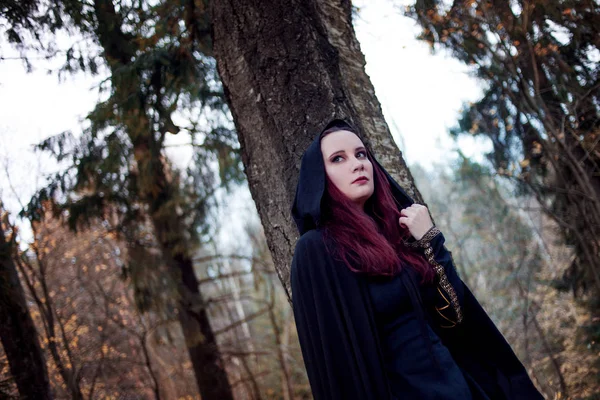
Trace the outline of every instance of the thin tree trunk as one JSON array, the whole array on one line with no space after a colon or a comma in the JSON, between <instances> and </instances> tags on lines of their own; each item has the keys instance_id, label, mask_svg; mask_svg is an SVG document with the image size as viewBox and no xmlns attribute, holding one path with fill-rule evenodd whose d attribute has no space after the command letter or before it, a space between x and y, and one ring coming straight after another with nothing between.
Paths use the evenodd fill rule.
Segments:
<instances>
[{"instance_id":1,"label":"thin tree trunk","mask_svg":"<svg viewBox=\"0 0 600 400\"><path fill-rule=\"evenodd\" d=\"M224 294L227 290L228 286L233 300L233 306L234 310L232 310L229 304L225 305L231 325L237 321L244 321L239 326L242 335L238 335L238 329L235 329L233 333L237 343L245 343L246 351L251 354L255 352L255 350L248 322L246 320L247 317L241 299L241 289L237 277L233 276L231 265L229 260L226 260L221 264L223 272L227 275L231 275L221 284ZM243 368L249 379L250 387L248 391L252 393L251 398L254 400L263 400L260 391L255 375L256 369L258 365L256 356L242 356L238 357Z\"/></svg>"},{"instance_id":2,"label":"thin tree trunk","mask_svg":"<svg viewBox=\"0 0 600 400\"><path fill-rule=\"evenodd\" d=\"M244 336L242 341L238 333L238 329L234 329L232 333L236 344L239 345L238 349L240 354L232 358L237 359L241 365L246 375L247 376L243 379L249 399L254 400L262 400L262 398L256 377L248 359L249 357L256 358L255 352L251 343L251 338ZM224 306L228 318L231 324L233 324L241 318L239 314L233 312L227 303ZM242 328L247 325L247 321L237 326ZM242 343L250 344L246 350ZM242 379L242 374L240 374L240 379Z\"/></svg>"},{"instance_id":3,"label":"thin tree trunk","mask_svg":"<svg viewBox=\"0 0 600 400\"><path fill-rule=\"evenodd\" d=\"M277 357L281 369L282 379L282 391L284 400L293 400L293 394L291 382L288 365L286 363L284 350L282 342L282 331L277 319L275 311L275 300L276 294L274 282L271 277L267 277L270 286L269 316L272 327L275 340L275 344ZM283 323L284 327L286 323L284 319Z\"/></svg>"},{"instance_id":4,"label":"thin tree trunk","mask_svg":"<svg viewBox=\"0 0 600 400\"><path fill-rule=\"evenodd\" d=\"M535 328L542 343L542 345L550 360L558 378L562 394L568 399L568 391L564 377L561 370L561 366L547 339L546 334L539 324L535 314L531 312L530 316ZM516 265L510 261L511 258L504 246L502 240L498 236L497 241L499 244L499 248L505 260L507 260L506 265L512 274L516 274L522 267L525 261L525 257L522 255L518 265ZM541 309L534 300L530 299L527 289L526 291L519 280L515 280L520 296L525 300L528 308L532 305L536 306L537 309ZM528 309L526 308L524 312L527 313ZM527 319L525 316L525 322Z\"/></svg>"},{"instance_id":5,"label":"thin tree trunk","mask_svg":"<svg viewBox=\"0 0 600 400\"><path fill-rule=\"evenodd\" d=\"M539 338L540 338L543 348L551 362L559 382L561 392L558 392L566 398L569 398L567 385L563 374L561 370L561 366L556 356L556 355L547 339L547 335L541 327L538 322L537 317L534 313L531 313L531 320L533 323ZM528 296L521 284L517 281L518 288L521 295L524 299ZM535 301L532 301L531 304L537 306L538 309L542 309L536 303Z\"/></svg>"},{"instance_id":6,"label":"thin tree trunk","mask_svg":"<svg viewBox=\"0 0 600 400\"><path fill-rule=\"evenodd\" d=\"M55 328L53 300L49 295L47 288L44 261L41 259L35 243L33 247L39 269L38 273L33 272L33 266L26 262L20 262L17 258L17 265L22 274L28 289L36 304L40 312L46 338L48 342L48 349L57 369L67 388L73 400L78 400L83 398L77 381L75 378L72 362L70 368L67 367L61 356L57 345L58 341ZM34 284L26 275L31 272L32 277L37 276L38 281L42 289L41 297L37 292ZM63 342L64 346L68 346L68 343Z\"/></svg>"},{"instance_id":7,"label":"thin tree trunk","mask_svg":"<svg viewBox=\"0 0 600 400\"><path fill-rule=\"evenodd\" d=\"M293 326L292 323L292 314L291 310L287 310L283 322L283 331L281 337L281 345L282 351L283 357L282 362L283 362L286 373L282 375L282 381L285 380L285 382L282 382L282 387L287 388L290 398L289 400L293 400L294 389L290 366L285 353L284 354L283 350L289 348L290 337L290 333Z\"/></svg>"},{"instance_id":8,"label":"thin tree trunk","mask_svg":"<svg viewBox=\"0 0 600 400\"><path fill-rule=\"evenodd\" d=\"M48 288L47 273L47 266L45 260L40 252L39 244L36 240L31 247L35 255L36 266L38 270L34 272L34 267L28 260L24 262L17 260L20 269L26 282L31 295L32 295L40 312L50 353L55 364L71 396L71 400L81 400L83 397L77 376L76 365L74 361L70 344L64 332L64 324L56 313L53 299ZM37 277L41 293L38 293L33 282L28 279L26 269L31 273L32 279ZM60 354L58 344L61 340L66 354L66 358ZM37 230L36 225L32 223L33 236L37 238ZM57 334L55 325L57 324L61 333L60 338Z\"/></svg>"},{"instance_id":9,"label":"thin tree trunk","mask_svg":"<svg viewBox=\"0 0 600 400\"><path fill-rule=\"evenodd\" d=\"M179 317L192 363L202 399L211 400L233 400L233 395L222 360L214 332L210 324L206 307L199 289L198 281L194 272L191 258L180 256L173 257L181 272L181 279L186 295L179 308ZM167 249L163 248L163 252L167 252Z\"/></svg>"},{"instance_id":10,"label":"thin tree trunk","mask_svg":"<svg viewBox=\"0 0 600 400\"><path fill-rule=\"evenodd\" d=\"M144 361L147 369L151 377L153 386L152 385L155 400L161 400L159 383L156 375L152 367L150 355L148 349L146 332L145 331L140 340L143 353L144 357Z\"/></svg>"},{"instance_id":11,"label":"thin tree trunk","mask_svg":"<svg viewBox=\"0 0 600 400\"><path fill-rule=\"evenodd\" d=\"M322 126L334 117L348 119L360 130L380 161L417 201L421 199L399 150L393 140L370 81L364 70L365 60L362 54L351 23L351 2L346 0L221 0L212 4L214 53L241 144L242 158L253 198L256 204L279 277L290 299L289 268L298 234L289 212L294 196L301 155Z\"/></svg>"},{"instance_id":12,"label":"thin tree trunk","mask_svg":"<svg viewBox=\"0 0 600 400\"><path fill-rule=\"evenodd\" d=\"M48 375L45 360L39 344L36 328L27 307L24 291L21 285L13 259L15 243L5 237L4 228L0 223L0 338L9 363L11 373L14 378L21 398L31 400L41 400L52 399Z\"/></svg>"}]
</instances>

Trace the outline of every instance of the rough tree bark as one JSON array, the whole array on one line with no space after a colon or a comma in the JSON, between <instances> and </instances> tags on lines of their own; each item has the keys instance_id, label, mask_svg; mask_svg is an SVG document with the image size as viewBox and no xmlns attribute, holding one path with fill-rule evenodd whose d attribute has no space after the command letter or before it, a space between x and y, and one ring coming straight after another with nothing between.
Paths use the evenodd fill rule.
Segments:
<instances>
[{"instance_id":1,"label":"rough tree bark","mask_svg":"<svg viewBox=\"0 0 600 400\"><path fill-rule=\"evenodd\" d=\"M290 299L289 268L298 234L290 214L302 153L322 126L334 117L346 118L360 130L382 164L416 200L422 200L404 160L393 140L370 81L364 70L365 60L354 32L351 19L351 2L347 0L222 0L212 3L213 51L238 133L246 173L253 198L256 204L279 277Z\"/></svg>"},{"instance_id":2,"label":"rough tree bark","mask_svg":"<svg viewBox=\"0 0 600 400\"><path fill-rule=\"evenodd\" d=\"M13 259L15 242L5 236L4 228L0 220L0 339L9 363L11 373L16 383L21 398L33 400L48 400L52 398L45 360L38 341L37 332L27 306L24 291L21 285ZM0 215L4 212L0 206Z\"/></svg>"}]
</instances>

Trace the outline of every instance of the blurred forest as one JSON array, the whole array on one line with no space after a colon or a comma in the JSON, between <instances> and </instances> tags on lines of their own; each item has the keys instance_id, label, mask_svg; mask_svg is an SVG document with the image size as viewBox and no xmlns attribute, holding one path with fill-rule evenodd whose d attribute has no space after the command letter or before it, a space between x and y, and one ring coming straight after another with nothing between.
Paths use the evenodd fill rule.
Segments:
<instances>
[{"instance_id":1,"label":"blurred forest","mask_svg":"<svg viewBox=\"0 0 600 400\"><path fill-rule=\"evenodd\" d=\"M0 32L26 69L35 69L37 59L55 59L54 75L85 74L102 75L101 98L78 132L51 133L35 149L37 156L50 156L60 168L31 199L21 199L21 212L9 212L0 200L0 398L71 399L311 399L288 296L272 258L256 209L252 207L235 222L243 228L230 245L221 242L229 228L221 216L229 211L226 200L248 192L241 147L212 52L210 12L208 1L148 1L9 0L0 2ZM487 87L480 102L467 105L450 134L488 137L494 148L478 162L457 151L455 161L437 164L427 159L409 169L455 257L457 268L520 357L534 381L547 399L600 399L600 110L599 90L600 6L595 1L454 1L417 0L413 6L397 9L422 27L421 38L438 51L448 51L467 64ZM185 135L192 160L183 168L168 153L171 135ZM10 174L4 173L1 196L19 197ZM4 49L0 46L0 62L8 62ZM65 50L64 37L75 37Z\"/></svg>"}]
</instances>

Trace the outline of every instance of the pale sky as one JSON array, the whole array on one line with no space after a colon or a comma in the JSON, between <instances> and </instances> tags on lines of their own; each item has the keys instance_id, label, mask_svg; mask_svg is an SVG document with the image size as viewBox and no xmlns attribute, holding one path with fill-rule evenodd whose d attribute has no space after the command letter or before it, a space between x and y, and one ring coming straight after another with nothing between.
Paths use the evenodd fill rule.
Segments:
<instances>
[{"instance_id":1,"label":"pale sky","mask_svg":"<svg viewBox=\"0 0 600 400\"><path fill-rule=\"evenodd\" d=\"M455 145L448 133L448 128L455 125L461 108L464 102L476 101L482 93L476 81L468 75L468 69L464 64L444 54L432 54L428 45L415 39L419 31L415 23L401 14L398 4L395 8L389 0L361 0L353 2L359 9L359 17L355 23L356 32L367 61L366 70L371 79L389 126L408 163L418 163L428 168L432 161L443 162L452 157L451 150ZM469 155L481 150L481 144L473 140L459 141L461 146ZM394 3L410 4L414 1L402 0Z\"/></svg>"},{"instance_id":2,"label":"pale sky","mask_svg":"<svg viewBox=\"0 0 600 400\"><path fill-rule=\"evenodd\" d=\"M455 124L463 102L475 101L482 93L476 81L469 76L464 65L448 56L431 54L428 46L414 39L418 30L413 22L405 17L386 0L362 0L353 2L360 8L359 18L355 22L356 32L367 61L366 70L373 83L387 121L408 163L418 163L428 168L432 162L443 163L454 157L452 150L456 145L448 135L448 128ZM50 159L41 160L29 150L32 144L65 130L80 131L81 121L97 102L98 96L97 86L103 77L91 77L84 75L68 76L60 83L55 75L47 75L44 68L38 68L32 73L26 73L20 61L0 60L0 195L11 212L16 213L20 208L6 178L7 169L12 179L14 189L25 202L43 182L42 175L54 168ZM237 194L230 205L233 215L249 208L250 196L248 192ZM467 154L479 153L486 146L467 137L458 143ZM171 141L185 141L185 135L179 135Z\"/></svg>"}]
</instances>

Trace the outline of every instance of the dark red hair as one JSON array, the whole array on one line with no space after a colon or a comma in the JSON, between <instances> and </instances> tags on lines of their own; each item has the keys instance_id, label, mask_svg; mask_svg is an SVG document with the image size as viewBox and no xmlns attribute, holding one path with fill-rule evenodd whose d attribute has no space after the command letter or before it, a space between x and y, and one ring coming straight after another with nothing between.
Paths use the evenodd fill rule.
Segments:
<instances>
[{"instance_id":1,"label":"dark red hair","mask_svg":"<svg viewBox=\"0 0 600 400\"><path fill-rule=\"evenodd\" d=\"M424 282L433 281L434 271L422 256L403 244L403 239L410 237L410 232L399 225L400 210L394 198L385 174L374 161L368 149L367 156L373 165L374 185L374 193L366 202L363 210L348 198L327 178L322 207L321 224L326 236L331 238L337 244L332 254L342 260L352 271L365 273L369 275L392 276L396 274L404 267L413 268L421 277ZM336 130L353 130L336 128L325 131L320 138Z\"/></svg>"}]
</instances>

